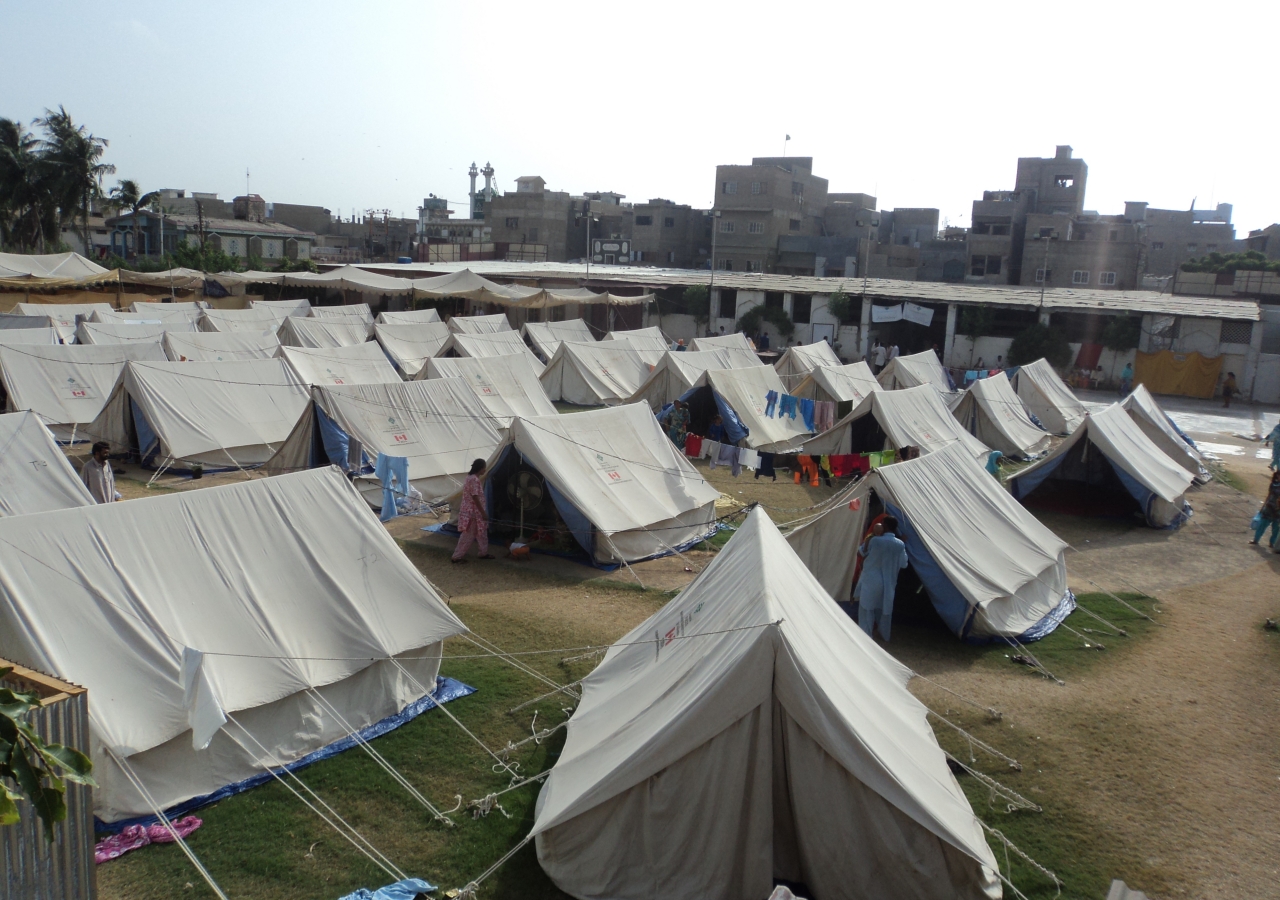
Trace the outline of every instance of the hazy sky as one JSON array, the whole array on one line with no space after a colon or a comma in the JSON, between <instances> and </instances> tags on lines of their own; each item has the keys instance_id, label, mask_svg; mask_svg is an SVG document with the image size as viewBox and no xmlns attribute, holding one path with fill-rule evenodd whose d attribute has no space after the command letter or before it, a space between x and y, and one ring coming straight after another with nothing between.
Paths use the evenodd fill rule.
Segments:
<instances>
[{"instance_id":1,"label":"hazy sky","mask_svg":"<svg viewBox=\"0 0 1280 900\"><path fill-rule=\"evenodd\" d=\"M330 2L103 3L0 0L0 115L26 121L59 104L110 143L109 161L144 186L243 194L247 167L253 190L271 201L325 205L336 213L375 207L410 216L428 193L449 198L464 216L468 164L491 162L504 191L521 175L540 174L555 191L614 190L633 200L663 197L700 206L711 205L715 165L782 153L810 156L832 191L878 193L881 207L937 206L952 224L968 224L969 204L985 190L1012 188L1017 156L1052 156L1055 144L1070 144L1090 164L1086 208L1118 214L1127 199L1175 209L1233 202L1238 235L1280 220L1280 182L1272 173L1280 127L1272 111L1274 50L1280 4L1100 3L862 3L550 2L538 3Z\"/></svg>"}]
</instances>

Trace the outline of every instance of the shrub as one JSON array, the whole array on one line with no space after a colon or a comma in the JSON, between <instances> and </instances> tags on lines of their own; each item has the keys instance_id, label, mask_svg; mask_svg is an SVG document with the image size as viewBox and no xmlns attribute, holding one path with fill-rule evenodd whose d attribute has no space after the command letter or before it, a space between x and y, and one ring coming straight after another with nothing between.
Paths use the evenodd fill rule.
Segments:
<instances>
[{"instance_id":1,"label":"shrub","mask_svg":"<svg viewBox=\"0 0 1280 900\"><path fill-rule=\"evenodd\" d=\"M1063 368L1071 362L1071 350L1065 335L1060 329L1037 323L1026 328L1013 339L1008 354L1008 363L1012 366L1021 366L1035 361L1043 357L1055 368Z\"/></svg>"}]
</instances>

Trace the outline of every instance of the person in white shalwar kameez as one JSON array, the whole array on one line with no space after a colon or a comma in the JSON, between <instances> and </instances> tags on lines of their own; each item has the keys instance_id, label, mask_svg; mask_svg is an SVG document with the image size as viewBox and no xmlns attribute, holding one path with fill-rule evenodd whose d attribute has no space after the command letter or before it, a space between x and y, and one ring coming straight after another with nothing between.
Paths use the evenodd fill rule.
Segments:
<instances>
[{"instance_id":1,"label":"person in white shalwar kameez","mask_svg":"<svg viewBox=\"0 0 1280 900\"><path fill-rule=\"evenodd\" d=\"M890 640L891 620L898 573L909 565L905 545L896 535L898 524L895 517L887 516L873 528L873 535L862 544L858 552L864 559L861 576L852 596L859 602L858 623L870 637L877 625L882 638L886 643Z\"/></svg>"}]
</instances>

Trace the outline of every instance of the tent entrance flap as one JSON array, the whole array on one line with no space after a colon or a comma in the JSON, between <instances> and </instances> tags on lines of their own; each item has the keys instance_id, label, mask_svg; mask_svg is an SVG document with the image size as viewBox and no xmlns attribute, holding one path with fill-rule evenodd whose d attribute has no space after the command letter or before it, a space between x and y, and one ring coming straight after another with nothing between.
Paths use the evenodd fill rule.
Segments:
<instances>
[{"instance_id":1,"label":"tent entrance flap","mask_svg":"<svg viewBox=\"0 0 1280 900\"><path fill-rule=\"evenodd\" d=\"M1118 474L1121 470L1085 437L1067 452L1026 477L1014 482L1014 495L1029 506L1049 511L1078 515L1095 515L1105 517L1129 517L1135 512L1146 512L1151 492L1130 477L1127 484Z\"/></svg>"}]
</instances>

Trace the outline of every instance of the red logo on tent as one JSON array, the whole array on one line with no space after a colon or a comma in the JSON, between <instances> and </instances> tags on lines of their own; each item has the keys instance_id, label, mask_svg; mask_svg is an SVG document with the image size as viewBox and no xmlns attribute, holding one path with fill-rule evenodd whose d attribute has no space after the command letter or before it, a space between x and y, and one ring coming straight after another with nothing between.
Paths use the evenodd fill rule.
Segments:
<instances>
[{"instance_id":1,"label":"red logo on tent","mask_svg":"<svg viewBox=\"0 0 1280 900\"><path fill-rule=\"evenodd\" d=\"M392 435L393 442L396 444L404 444L409 442L409 439L406 433L399 433Z\"/></svg>"}]
</instances>

